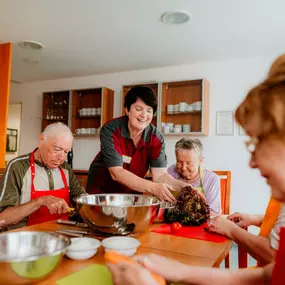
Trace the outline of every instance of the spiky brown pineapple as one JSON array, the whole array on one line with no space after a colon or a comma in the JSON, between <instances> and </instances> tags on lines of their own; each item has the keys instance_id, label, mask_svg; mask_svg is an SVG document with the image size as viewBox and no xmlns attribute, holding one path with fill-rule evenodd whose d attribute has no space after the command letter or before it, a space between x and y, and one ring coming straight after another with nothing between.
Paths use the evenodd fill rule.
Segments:
<instances>
[{"instance_id":1,"label":"spiky brown pineapple","mask_svg":"<svg viewBox=\"0 0 285 285\"><path fill-rule=\"evenodd\" d=\"M206 202L190 185L181 189L180 193L176 196L177 202L175 208L166 213L165 217L165 221L168 223L178 222L184 225L200 225L206 221L210 218L210 209Z\"/></svg>"}]
</instances>

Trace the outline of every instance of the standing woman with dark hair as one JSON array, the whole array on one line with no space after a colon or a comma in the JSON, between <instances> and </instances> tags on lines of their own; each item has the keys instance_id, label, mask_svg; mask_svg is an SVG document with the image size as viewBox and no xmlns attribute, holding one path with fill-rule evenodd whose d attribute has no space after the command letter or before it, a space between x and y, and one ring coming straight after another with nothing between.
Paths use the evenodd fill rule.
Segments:
<instances>
[{"instance_id":1,"label":"standing woman with dark hair","mask_svg":"<svg viewBox=\"0 0 285 285\"><path fill-rule=\"evenodd\" d=\"M101 131L100 139L101 143L101 149L91 164L88 175L87 188L87 192L91 194L104 193L130 193L145 192L153 195L163 200L171 201L175 201L171 191L178 190L185 186L184 182L176 180L167 173L167 158L165 152L164 138L159 130L151 124L154 115L157 109L157 99L155 94L151 88L144 86L136 86L129 90L126 95L124 104L126 115L112 120L104 125ZM143 179L150 166L153 182Z\"/></svg>"}]
</instances>

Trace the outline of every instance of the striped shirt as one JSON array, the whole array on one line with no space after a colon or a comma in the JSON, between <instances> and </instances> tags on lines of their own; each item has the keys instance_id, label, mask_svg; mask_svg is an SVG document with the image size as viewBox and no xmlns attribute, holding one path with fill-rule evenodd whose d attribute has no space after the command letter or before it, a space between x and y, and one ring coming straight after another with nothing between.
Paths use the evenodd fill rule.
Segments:
<instances>
[{"instance_id":1,"label":"striped shirt","mask_svg":"<svg viewBox=\"0 0 285 285\"><path fill-rule=\"evenodd\" d=\"M8 207L26 203L31 200L31 181L30 154L24 155L11 160L6 169L0 182L0 212L1 212ZM35 176L34 183L35 189L39 191L44 190L62 189L64 186L59 168L50 169L38 161L36 159L35 164ZM74 198L85 193L85 191L74 175L68 163L64 162L61 166L66 177L70 192L70 202ZM27 222L27 218L17 224L9 227L10 229L25 226Z\"/></svg>"}]
</instances>

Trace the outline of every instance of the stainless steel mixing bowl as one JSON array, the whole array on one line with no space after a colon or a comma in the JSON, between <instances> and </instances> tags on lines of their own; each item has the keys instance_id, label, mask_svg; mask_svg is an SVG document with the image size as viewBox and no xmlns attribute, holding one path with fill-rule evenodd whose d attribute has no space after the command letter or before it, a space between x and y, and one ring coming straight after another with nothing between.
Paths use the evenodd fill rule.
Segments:
<instances>
[{"instance_id":1,"label":"stainless steel mixing bowl","mask_svg":"<svg viewBox=\"0 0 285 285\"><path fill-rule=\"evenodd\" d=\"M9 232L0 234L0 284L3 285L33 284L46 277L54 271L61 260L61 258L67 248L70 244L70 240L64 236L53 233L45 232L40 232L24 231L22 232Z\"/></svg>"},{"instance_id":2,"label":"stainless steel mixing bowl","mask_svg":"<svg viewBox=\"0 0 285 285\"><path fill-rule=\"evenodd\" d=\"M115 235L123 235L131 233L137 233L145 231L153 222L159 210L161 201L154 197L145 195L125 194L97 194L93 195L88 195L79 197L75 199L77 206L77 210L81 216L91 229L102 232Z\"/></svg>"}]
</instances>

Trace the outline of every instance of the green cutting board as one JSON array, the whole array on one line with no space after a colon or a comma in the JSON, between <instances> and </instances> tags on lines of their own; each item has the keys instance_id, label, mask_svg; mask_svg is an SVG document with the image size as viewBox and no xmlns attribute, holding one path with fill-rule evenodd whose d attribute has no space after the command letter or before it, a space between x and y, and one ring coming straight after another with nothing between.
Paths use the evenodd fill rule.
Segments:
<instances>
[{"instance_id":1,"label":"green cutting board","mask_svg":"<svg viewBox=\"0 0 285 285\"><path fill-rule=\"evenodd\" d=\"M80 284L89 285L113 285L112 278L111 274L107 267L102 265L90 265L90 266L78 272L72 274L62 279L57 281L56 285L76 285Z\"/></svg>"},{"instance_id":2,"label":"green cutting board","mask_svg":"<svg viewBox=\"0 0 285 285\"><path fill-rule=\"evenodd\" d=\"M89 285L113 285L112 278L111 274L107 267L102 265L92 265L78 272L72 274L62 279L57 281L56 285L76 285L80 284ZM174 285L178 285L180 284L168 283L167 284Z\"/></svg>"}]
</instances>

